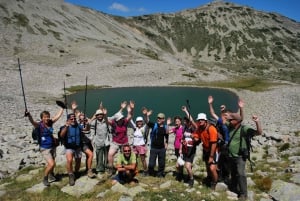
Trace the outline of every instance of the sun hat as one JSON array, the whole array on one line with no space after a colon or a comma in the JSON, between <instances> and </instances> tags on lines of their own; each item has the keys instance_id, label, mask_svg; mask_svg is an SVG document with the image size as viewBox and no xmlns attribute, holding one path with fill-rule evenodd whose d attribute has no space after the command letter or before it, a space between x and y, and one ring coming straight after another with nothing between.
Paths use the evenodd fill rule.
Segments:
<instances>
[{"instance_id":1,"label":"sun hat","mask_svg":"<svg viewBox=\"0 0 300 201\"><path fill-rule=\"evenodd\" d=\"M199 113L196 120L206 120L207 122L207 117L205 113Z\"/></svg>"},{"instance_id":2,"label":"sun hat","mask_svg":"<svg viewBox=\"0 0 300 201\"><path fill-rule=\"evenodd\" d=\"M143 121L143 118L140 116L137 117L135 122L142 121Z\"/></svg>"},{"instance_id":3,"label":"sun hat","mask_svg":"<svg viewBox=\"0 0 300 201\"><path fill-rule=\"evenodd\" d=\"M96 112L96 115L104 114L102 110L100 109L99 108Z\"/></svg>"},{"instance_id":4,"label":"sun hat","mask_svg":"<svg viewBox=\"0 0 300 201\"><path fill-rule=\"evenodd\" d=\"M118 121L122 119L123 118L125 117L120 113L117 113L115 116L115 120Z\"/></svg>"},{"instance_id":5,"label":"sun hat","mask_svg":"<svg viewBox=\"0 0 300 201\"><path fill-rule=\"evenodd\" d=\"M163 113L158 113L157 118L165 118L165 114Z\"/></svg>"}]
</instances>

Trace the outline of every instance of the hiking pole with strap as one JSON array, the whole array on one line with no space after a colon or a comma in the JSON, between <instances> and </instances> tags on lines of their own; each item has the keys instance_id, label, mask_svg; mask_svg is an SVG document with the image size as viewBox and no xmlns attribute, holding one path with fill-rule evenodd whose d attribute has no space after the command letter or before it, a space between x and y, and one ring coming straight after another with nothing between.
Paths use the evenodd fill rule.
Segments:
<instances>
[{"instance_id":1,"label":"hiking pole with strap","mask_svg":"<svg viewBox=\"0 0 300 201\"><path fill-rule=\"evenodd\" d=\"M190 121L190 115L191 117L190 110L190 106L188 98L186 101L187 105L187 110L189 114L189 117L188 117Z\"/></svg>"},{"instance_id":2,"label":"hiking pole with strap","mask_svg":"<svg viewBox=\"0 0 300 201\"><path fill-rule=\"evenodd\" d=\"M64 82L64 99L66 107L66 116L68 116L67 102L66 92L65 81Z\"/></svg>"},{"instance_id":3,"label":"hiking pole with strap","mask_svg":"<svg viewBox=\"0 0 300 201\"><path fill-rule=\"evenodd\" d=\"M24 103L25 107L25 109L26 113L28 111L27 108L26 99L25 95L23 82L21 70L21 67L19 57L18 59L18 64L20 76L22 90Z\"/></svg>"},{"instance_id":4,"label":"hiking pole with strap","mask_svg":"<svg viewBox=\"0 0 300 201\"><path fill-rule=\"evenodd\" d=\"M85 94L84 107L84 119L86 119L86 106L87 92L87 82L88 78L86 75L86 81L85 90ZM85 125L85 120L84 123Z\"/></svg>"}]
</instances>

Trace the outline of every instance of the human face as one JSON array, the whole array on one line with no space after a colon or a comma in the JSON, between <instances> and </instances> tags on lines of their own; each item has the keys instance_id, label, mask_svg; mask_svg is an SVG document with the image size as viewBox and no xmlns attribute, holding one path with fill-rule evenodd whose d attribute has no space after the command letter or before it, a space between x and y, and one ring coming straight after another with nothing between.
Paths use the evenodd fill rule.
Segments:
<instances>
[{"instance_id":1,"label":"human face","mask_svg":"<svg viewBox=\"0 0 300 201\"><path fill-rule=\"evenodd\" d=\"M73 116L69 116L71 117L67 120L69 121L71 125L75 125L76 123L76 119L75 115L71 115Z\"/></svg>"},{"instance_id":2,"label":"human face","mask_svg":"<svg viewBox=\"0 0 300 201\"><path fill-rule=\"evenodd\" d=\"M175 123L176 127L179 127L181 124L181 120L179 119L175 119Z\"/></svg>"},{"instance_id":3,"label":"human face","mask_svg":"<svg viewBox=\"0 0 300 201\"><path fill-rule=\"evenodd\" d=\"M42 121L43 123L48 125L50 119L50 115L46 114L43 114L42 117Z\"/></svg>"},{"instance_id":4,"label":"human face","mask_svg":"<svg viewBox=\"0 0 300 201\"><path fill-rule=\"evenodd\" d=\"M163 118L157 117L157 123L159 124L163 124L165 120L165 118Z\"/></svg>"},{"instance_id":5,"label":"human face","mask_svg":"<svg viewBox=\"0 0 300 201\"><path fill-rule=\"evenodd\" d=\"M136 121L136 125L139 129L140 128L143 126L143 121Z\"/></svg>"},{"instance_id":6,"label":"human face","mask_svg":"<svg viewBox=\"0 0 300 201\"><path fill-rule=\"evenodd\" d=\"M96 118L101 121L103 119L104 115L102 114L98 114L97 113Z\"/></svg>"},{"instance_id":7,"label":"human face","mask_svg":"<svg viewBox=\"0 0 300 201\"><path fill-rule=\"evenodd\" d=\"M197 121L200 127L204 127L206 124L206 120L202 119L201 119L197 120Z\"/></svg>"},{"instance_id":8,"label":"human face","mask_svg":"<svg viewBox=\"0 0 300 201\"><path fill-rule=\"evenodd\" d=\"M123 154L127 157L129 157L131 153L131 148L129 147L125 147L123 150Z\"/></svg>"}]
</instances>

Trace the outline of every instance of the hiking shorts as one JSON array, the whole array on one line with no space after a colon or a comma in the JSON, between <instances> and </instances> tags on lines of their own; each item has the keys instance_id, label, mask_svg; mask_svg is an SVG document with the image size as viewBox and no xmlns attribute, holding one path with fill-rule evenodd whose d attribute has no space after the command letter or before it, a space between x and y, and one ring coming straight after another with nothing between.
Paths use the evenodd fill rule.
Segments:
<instances>
[{"instance_id":1,"label":"hiking shorts","mask_svg":"<svg viewBox=\"0 0 300 201\"><path fill-rule=\"evenodd\" d=\"M91 142L88 143L83 143L82 147L82 151L84 152L88 149L90 149L93 153L94 149Z\"/></svg>"},{"instance_id":2,"label":"hiking shorts","mask_svg":"<svg viewBox=\"0 0 300 201\"><path fill-rule=\"evenodd\" d=\"M56 154L56 148L44 149L46 148L40 148L40 151L43 157L46 161L53 160L55 160Z\"/></svg>"},{"instance_id":3,"label":"hiking shorts","mask_svg":"<svg viewBox=\"0 0 300 201\"><path fill-rule=\"evenodd\" d=\"M135 153L137 155L146 155L147 151L147 149L146 145L139 145L137 146L133 146L133 153Z\"/></svg>"},{"instance_id":4,"label":"hiking shorts","mask_svg":"<svg viewBox=\"0 0 300 201\"><path fill-rule=\"evenodd\" d=\"M82 152L80 147L76 149L67 149L66 147L65 153L67 154L68 153L72 153L75 159L76 158L81 158L82 156Z\"/></svg>"},{"instance_id":5,"label":"hiking shorts","mask_svg":"<svg viewBox=\"0 0 300 201\"><path fill-rule=\"evenodd\" d=\"M207 152L203 150L203 161L208 162L210 156L210 152ZM219 157L219 153L217 152L216 151L213 158L214 162L213 163L214 165L218 163Z\"/></svg>"},{"instance_id":6,"label":"hiking shorts","mask_svg":"<svg viewBox=\"0 0 300 201\"><path fill-rule=\"evenodd\" d=\"M110 150L114 150L115 154L116 153L120 150L122 150L122 146L124 145L116 143L115 142L111 142L110 145L109 151Z\"/></svg>"}]
</instances>

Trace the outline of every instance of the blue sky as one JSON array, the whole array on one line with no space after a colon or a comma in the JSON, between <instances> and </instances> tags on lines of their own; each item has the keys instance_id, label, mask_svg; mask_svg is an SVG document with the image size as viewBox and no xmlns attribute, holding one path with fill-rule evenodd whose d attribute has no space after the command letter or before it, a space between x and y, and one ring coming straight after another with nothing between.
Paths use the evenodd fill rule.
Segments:
<instances>
[{"instance_id":1,"label":"blue sky","mask_svg":"<svg viewBox=\"0 0 300 201\"><path fill-rule=\"evenodd\" d=\"M198 7L213 1L211 0L64 0L67 2L74 4L92 8L96 10L114 15L125 16L133 16L149 14L158 13L167 13L180 11L186 9ZM230 2L251 7L258 10L269 12L276 12L283 15L300 22L300 0L231 0Z\"/></svg>"}]
</instances>

